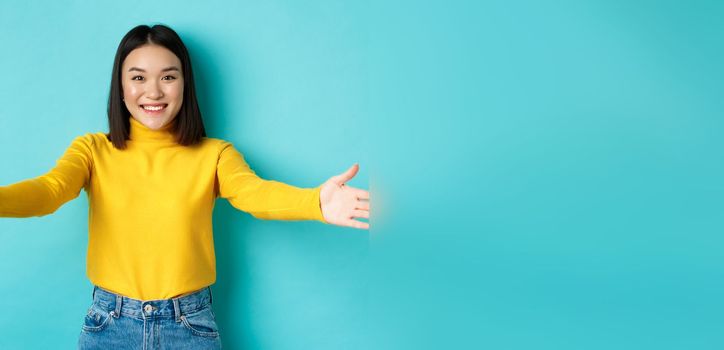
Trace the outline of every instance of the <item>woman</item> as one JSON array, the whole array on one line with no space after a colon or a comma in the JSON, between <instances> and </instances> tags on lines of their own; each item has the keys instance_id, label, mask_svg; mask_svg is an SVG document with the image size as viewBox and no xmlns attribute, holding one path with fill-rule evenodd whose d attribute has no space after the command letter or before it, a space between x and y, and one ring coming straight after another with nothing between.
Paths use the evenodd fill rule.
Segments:
<instances>
[{"instance_id":1,"label":"woman","mask_svg":"<svg viewBox=\"0 0 724 350\"><path fill-rule=\"evenodd\" d=\"M211 219L215 198L224 197L235 207L263 219L292 220L316 220L327 223L366 229L369 225L353 218L369 218L369 192L344 185L358 172L358 165L314 188L305 189L258 178L237 150L228 142L207 137L196 97L191 64L186 48L175 31L163 25L134 27L121 41L114 60L108 110L110 132L89 134L76 138L51 171L42 176L0 188L0 217L24 217L50 214L64 203L78 196L82 187L89 196L89 238L86 273L94 285L93 302L86 315L78 344L80 349L143 349L158 348L181 349L213 349L222 347L211 306L212 298L209 286L215 282L215 261Z\"/></svg>"}]
</instances>

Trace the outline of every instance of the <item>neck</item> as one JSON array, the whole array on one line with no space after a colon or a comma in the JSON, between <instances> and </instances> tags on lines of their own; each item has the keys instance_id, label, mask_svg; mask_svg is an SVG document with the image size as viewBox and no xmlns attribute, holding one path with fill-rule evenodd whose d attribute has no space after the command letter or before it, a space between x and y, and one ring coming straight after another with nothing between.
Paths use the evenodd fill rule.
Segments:
<instances>
[{"instance_id":1,"label":"neck","mask_svg":"<svg viewBox=\"0 0 724 350\"><path fill-rule=\"evenodd\" d=\"M132 141L170 141L175 142L175 135L173 132L173 123L175 120L159 129L154 130L144 125L133 117L129 117L130 123L130 132L129 139Z\"/></svg>"}]
</instances>

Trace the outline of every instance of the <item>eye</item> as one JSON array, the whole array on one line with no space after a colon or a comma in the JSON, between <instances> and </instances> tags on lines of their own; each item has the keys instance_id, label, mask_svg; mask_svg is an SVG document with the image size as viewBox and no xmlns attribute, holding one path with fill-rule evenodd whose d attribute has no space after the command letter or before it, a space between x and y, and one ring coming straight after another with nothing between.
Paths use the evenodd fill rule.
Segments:
<instances>
[{"instance_id":1,"label":"eye","mask_svg":"<svg viewBox=\"0 0 724 350\"><path fill-rule=\"evenodd\" d=\"M135 76L130 79L132 80L141 80L144 78L141 76ZM136 79L139 78L141 79Z\"/></svg>"},{"instance_id":2,"label":"eye","mask_svg":"<svg viewBox=\"0 0 724 350\"><path fill-rule=\"evenodd\" d=\"M174 76L168 75L170 76L166 76L162 79L169 80L174 80L177 78ZM166 78L171 78L169 79L164 79Z\"/></svg>"}]
</instances>

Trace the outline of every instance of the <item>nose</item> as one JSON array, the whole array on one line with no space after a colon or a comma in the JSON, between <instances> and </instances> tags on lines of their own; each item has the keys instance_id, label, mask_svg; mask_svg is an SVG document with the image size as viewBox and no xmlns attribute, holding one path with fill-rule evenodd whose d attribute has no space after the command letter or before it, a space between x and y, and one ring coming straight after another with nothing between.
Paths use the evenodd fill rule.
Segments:
<instances>
[{"instance_id":1,"label":"nose","mask_svg":"<svg viewBox=\"0 0 724 350\"><path fill-rule=\"evenodd\" d=\"M145 86L147 86L147 88L146 95L151 99L159 99L159 98L163 97L163 93L159 86L159 82L151 82Z\"/></svg>"}]
</instances>

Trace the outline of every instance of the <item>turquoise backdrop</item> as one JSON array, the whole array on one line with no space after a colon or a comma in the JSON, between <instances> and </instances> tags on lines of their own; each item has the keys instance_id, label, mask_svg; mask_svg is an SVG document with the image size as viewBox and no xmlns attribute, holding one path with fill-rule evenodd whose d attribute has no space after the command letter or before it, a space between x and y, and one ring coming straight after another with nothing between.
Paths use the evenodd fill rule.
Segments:
<instances>
[{"instance_id":1,"label":"turquoise backdrop","mask_svg":"<svg viewBox=\"0 0 724 350\"><path fill-rule=\"evenodd\" d=\"M178 31L190 49L209 135L233 141L260 175L308 188L358 162L362 171L350 184L372 191L372 229L368 232L304 222L260 222L219 199L214 217L218 272L213 298L225 349L721 349L724 345L724 161L724 20L724 3L716 1L426 1L367 2L311 1L100 2L90 1L31 2L12 0L0 2L0 146L0 186L47 172L75 136L107 129L105 109L113 57L120 38L136 24L166 23ZM87 240L87 201L84 193L50 216L28 219L0 219L0 349L74 348L92 288L84 275Z\"/></svg>"}]
</instances>

